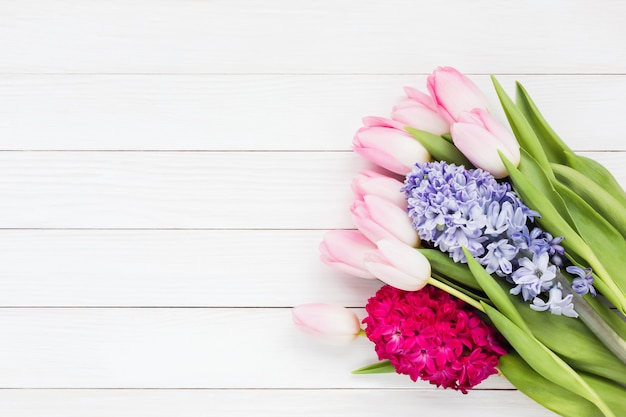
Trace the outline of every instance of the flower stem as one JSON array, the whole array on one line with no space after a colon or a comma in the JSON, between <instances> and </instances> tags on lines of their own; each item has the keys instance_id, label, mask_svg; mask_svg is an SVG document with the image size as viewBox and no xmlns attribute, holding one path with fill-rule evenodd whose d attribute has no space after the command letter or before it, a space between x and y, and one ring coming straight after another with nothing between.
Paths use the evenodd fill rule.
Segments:
<instances>
[{"instance_id":1,"label":"flower stem","mask_svg":"<svg viewBox=\"0 0 626 417\"><path fill-rule=\"evenodd\" d=\"M485 311L481 304L477 301L463 293L431 277L428 279L427 283L444 291L445 291L451 295L460 299L464 301L478 310L484 313Z\"/></svg>"},{"instance_id":2,"label":"flower stem","mask_svg":"<svg viewBox=\"0 0 626 417\"><path fill-rule=\"evenodd\" d=\"M574 309L579 315L579 317L607 348L626 365L626 341L619 336L602 318L584 298L573 290L568 280L564 277L562 273L557 272L556 279L561 286L565 294L571 294L573 297Z\"/></svg>"}]
</instances>

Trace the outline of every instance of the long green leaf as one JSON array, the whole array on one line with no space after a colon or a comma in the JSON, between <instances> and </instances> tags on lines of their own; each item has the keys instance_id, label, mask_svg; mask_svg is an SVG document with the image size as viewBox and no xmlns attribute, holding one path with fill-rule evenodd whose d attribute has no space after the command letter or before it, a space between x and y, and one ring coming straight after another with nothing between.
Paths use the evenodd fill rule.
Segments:
<instances>
[{"instance_id":1,"label":"long green leaf","mask_svg":"<svg viewBox=\"0 0 626 417\"><path fill-rule=\"evenodd\" d=\"M524 115L526 119L535 132L538 137L546 155L549 161L564 164L566 161L565 152L571 152L570 148L565 144L547 122L540 112L535 104L521 83L516 82L516 98L517 106Z\"/></svg>"},{"instance_id":2,"label":"long green leaf","mask_svg":"<svg viewBox=\"0 0 626 417\"><path fill-rule=\"evenodd\" d=\"M549 201L552 205L561 215L566 222L575 230L576 226L563 199L555 189L552 183L550 175L554 178L553 174L545 172L534 158L522 149L520 162L518 169L524 176L534 187L536 192L542 193Z\"/></svg>"},{"instance_id":3,"label":"long green leaf","mask_svg":"<svg viewBox=\"0 0 626 417\"><path fill-rule=\"evenodd\" d=\"M592 403L580 396L555 384L538 373L531 367L515 352L511 352L499 358L498 368L507 379L517 388L523 393L543 406L563 416L574 417L602 417L603 413Z\"/></svg>"},{"instance_id":4,"label":"long green leaf","mask_svg":"<svg viewBox=\"0 0 626 417\"><path fill-rule=\"evenodd\" d=\"M404 128L423 146L427 149L434 159L439 160L443 160L458 165L464 165L468 170L474 167L468 159L451 143L440 136L421 130L408 127Z\"/></svg>"},{"instance_id":5,"label":"long green leaf","mask_svg":"<svg viewBox=\"0 0 626 417\"><path fill-rule=\"evenodd\" d=\"M602 187L625 207L626 207L626 193L612 174L601 164L593 159L567 152L565 155L567 160L567 165L581 173L589 179Z\"/></svg>"},{"instance_id":6,"label":"long green leaf","mask_svg":"<svg viewBox=\"0 0 626 417\"><path fill-rule=\"evenodd\" d=\"M368 365L358 369L351 372L353 374L367 374L390 373L395 373L396 371L392 364L387 360L383 361Z\"/></svg>"},{"instance_id":7,"label":"long green leaf","mask_svg":"<svg viewBox=\"0 0 626 417\"><path fill-rule=\"evenodd\" d=\"M568 166L556 164L552 164L552 168L557 180L567 187L591 206L613 226L626 238L626 207L611 193L607 191L604 185L597 184L582 173Z\"/></svg>"},{"instance_id":8,"label":"long green leaf","mask_svg":"<svg viewBox=\"0 0 626 417\"><path fill-rule=\"evenodd\" d=\"M616 417L607 404L589 384L583 380L579 374L553 352L531 335L517 326L500 312L487 304L483 303L483 307L494 325L523 359L540 375L565 389L581 396L594 404L607 417Z\"/></svg>"},{"instance_id":9,"label":"long green leaf","mask_svg":"<svg viewBox=\"0 0 626 417\"><path fill-rule=\"evenodd\" d=\"M518 327L529 333L531 332L511 301L509 294L503 292L502 289L494 277L489 274L472 256L466 248L463 249L470 270L483 290L498 309L502 313Z\"/></svg>"},{"instance_id":10,"label":"long green leaf","mask_svg":"<svg viewBox=\"0 0 626 417\"><path fill-rule=\"evenodd\" d=\"M598 287L607 298L611 299L608 295L626 298L626 276L624 272L626 265L622 256L616 256L616 254L626 254L626 241L618 231L592 208L579 196L566 186L556 182L555 187L566 203L579 231L580 235L593 251L596 257L609 274L596 281Z\"/></svg>"},{"instance_id":11,"label":"long green leaf","mask_svg":"<svg viewBox=\"0 0 626 417\"><path fill-rule=\"evenodd\" d=\"M551 177L552 176L548 159L535 132L526 119L524 115L506 93L495 77L492 74L491 78L497 94L506 116L512 129L514 134L522 148L534 158L545 172Z\"/></svg>"},{"instance_id":12,"label":"long green leaf","mask_svg":"<svg viewBox=\"0 0 626 417\"><path fill-rule=\"evenodd\" d=\"M500 153L501 158L507 169L514 185L515 190L527 206L542 213L539 222L545 230L556 236L564 237L563 245L567 251L584 259L589 266L593 268L599 279L596 281L596 285L609 301L622 312L626 312L626 300L621 292L612 285L610 275L587 244L567 222L544 195L537 191L533 184L504 156Z\"/></svg>"}]
</instances>

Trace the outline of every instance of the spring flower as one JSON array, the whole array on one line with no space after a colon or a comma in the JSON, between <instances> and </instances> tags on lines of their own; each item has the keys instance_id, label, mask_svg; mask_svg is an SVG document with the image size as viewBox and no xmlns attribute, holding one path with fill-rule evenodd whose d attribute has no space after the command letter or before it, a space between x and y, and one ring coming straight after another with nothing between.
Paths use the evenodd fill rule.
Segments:
<instances>
[{"instance_id":1,"label":"spring flower","mask_svg":"<svg viewBox=\"0 0 626 417\"><path fill-rule=\"evenodd\" d=\"M371 242L376 242L382 239L395 239L415 248L419 243L419 237L416 231L412 228L410 219L406 215L406 211L399 207L394 203L376 195L364 195L361 200L355 200L351 208L352 216L353 220L359 231L365 235Z\"/></svg>"},{"instance_id":2,"label":"spring flower","mask_svg":"<svg viewBox=\"0 0 626 417\"><path fill-rule=\"evenodd\" d=\"M376 351L380 360L389 360L398 373L409 375L413 381L420 379L435 385L462 391L464 393L491 375L497 373L496 367L499 357L506 352L493 328L484 322L460 300L452 298L448 293L431 286L415 292L408 292L384 285L367 303L366 308L368 315L363 321L366 335L375 345Z\"/></svg>"},{"instance_id":3,"label":"spring flower","mask_svg":"<svg viewBox=\"0 0 626 417\"><path fill-rule=\"evenodd\" d=\"M596 291L593 285L594 280L591 268L586 268L584 269L577 266L572 265L567 267L566 266L566 271L571 274L578 276L572 280L572 288L577 294L584 295L590 293L594 296L596 295Z\"/></svg>"},{"instance_id":4,"label":"spring flower","mask_svg":"<svg viewBox=\"0 0 626 417\"><path fill-rule=\"evenodd\" d=\"M548 310L556 314L562 315L575 318L579 316L574 310L572 300L573 296L570 294L563 298L562 295L562 291L556 287L552 287L549 292L549 298L547 302L538 297L534 298L530 308L537 311L544 311Z\"/></svg>"},{"instance_id":5,"label":"spring flower","mask_svg":"<svg viewBox=\"0 0 626 417\"><path fill-rule=\"evenodd\" d=\"M369 170L363 170L352 180L352 190L358 200L363 200L364 195L377 195L395 204L404 209L406 208L406 200L402 191L403 183L394 178Z\"/></svg>"},{"instance_id":6,"label":"spring flower","mask_svg":"<svg viewBox=\"0 0 626 417\"><path fill-rule=\"evenodd\" d=\"M322 242L319 247L321 254L321 261L351 275L363 278L374 279L375 277L366 269L364 261L365 254L370 251L376 249L376 246L358 231L348 230L332 230L325 234Z\"/></svg>"},{"instance_id":7,"label":"spring flower","mask_svg":"<svg viewBox=\"0 0 626 417\"><path fill-rule=\"evenodd\" d=\"M553 280L556 278L556 266L549 264L549 256L547 252L543 252L539 254L533 254L532 260L525 257L518 259L519 266L511 275L512 280L517 286L511 290L512 295L521 293L523 298L526 301L534 299L539 293L547 291L554 286Z\"/></svg>"},{"instance_id":8,"label":"spring flower","mask_svg":"<svg viewBox=\"0 0 626 417\"><path fill-rule=\"evenodd\" d=\"M365 256L365 265L369 272L382 281L394 287L408 291L415 291L424 287L431 275L431 271L430 264L423 254L412 247L395 240L383 240L377 242L378 250L368 252Z\"/></svg>"},{"instance_id":9,"label":"spring flower","mask_svg":"<svg viewBox=\"0 0 626 417\"><path fill-rule=\"evenodd\" d=\"M353 140L353 148L355 152L369 161L397 174L404 175L411 171L412 164L430 160L430 155L424 147L404 130L403 125L392 120L376 117L368 117L363 119L364 127L358 130Z\"/></svg>"},{"instance_id":10,"label":"spring flower","mask_svg":"<svg viewBox=\"0 0 626 417\"><path fill-rule=\"evenodd\" d=\"M329 304L304 304L292 308L292 318L297 327L305 333L313 336L320 341L327 344L336 345L343 345L348 344L356 339L361 330L358 317L351 311L343 307Z\"/></svg>"},{"instance_id":11,"label":"spring flower","mask_svg":"<svg viewBox=\"0 0 626 417\"><path fill-rule=\"evenodd\" d=\"M560 265L567 261L560 257L564 254L560 237L555 238L537 227L531 227L533 220L540 215L526 207L507 182L499 182L490 174L480 169L470 170L443 162L416 164L411 174L406 177L404 190L407 200L409 217L422 240L447 253L457 262L466 262L463 247L483 265L488 273L503 277L515 286L509 291L513 294L521 294L524 300L533 302L534 309L542 311L547 310L554 314L572 314L571 297L556 298L556 292L547 303L541 296L559 287L555 279ZM580 277L573 282L583 292L589 280L585 271L571 270ZM556 258L558 264L552 263Z\"/></svg>"},{"instance_id":12,"label":"spring flower","mask_svg":"<svg viewBox=\"0 0 626 417\"><path fill-rule=\"evenodd\" d=\"M475 166L489 172L497 178L504 178L509 174L497 151L502 152L516 167L520 161L520 152L518 142L510 132L486 111L482 109L475 109L470 112L464 112L459 115L457 123L452 124L451 131L454 144L465 156Z\"/></svg>"},{"instance_id":13,"label":"spring flower","mask_svg":"<svg viewBox=\"0 0 626 417\"><path fill-rule=\"evenodd\" d=\"M438 135L450 132L450 126L442 116L438 113L437 106L432 97L411 87L404 87L408 98L394 106L392 112L392 119L403 124L403 125L429 132Z\"/></svg>"},{"instance_id":14,"label":"spring flower","mask_svg":"<svg viewBox=\"0 0 626 417\"><path fill-rule=\"evenodd\" d=\"M457 70L451 67L438 67L427 79L427 87L437 106L440 114L449 124L455 123L463 112L468 112L476 108L488 110L489 106L487 99L478 87L468 78Z\"/></svg>"}]
</instances>

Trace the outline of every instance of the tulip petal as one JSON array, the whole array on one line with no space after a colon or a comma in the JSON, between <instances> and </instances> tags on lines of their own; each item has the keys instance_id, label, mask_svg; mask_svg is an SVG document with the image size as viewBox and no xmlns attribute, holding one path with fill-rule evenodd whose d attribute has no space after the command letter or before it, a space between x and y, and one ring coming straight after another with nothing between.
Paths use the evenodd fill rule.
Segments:
<instances>
[{"instance_id":1,"label":"tulip petal","mask_svg":"<svg viewBox=\"0 0 626 417\"><path fill-rule=\"evenodd\" d=\"M364 278L373 279L373 275L367 271L364 262L364 254L377 247L362 234L356 231L350 230L333 230L326 233L323 241L319 244L319 249L321 253L320 257L323 262L351 275Z\"/></svg>"},{"instance_id":2,"label":"tulip petal","mask_svg":"<svg viewBox=\"0 0 626 417\"><path fill-rule=\"evenodd\" d=\"M388 240L381 240L376 242L379 250L389 263L399 270L419 279L425 284L431 276L431 267L429 262L425 256L415 248L400 243L396 241Z\"/></svg>"},{"instance_id":3,"label":"tulip petal","mask_svg":"<svg viewBox=\"0 0 626 417\"><path fill-rule=\"evenodd\" d=\"M421 280L417 278L400 271L388 263L385 258L375 251L374 251L366 255L365 263L368 270L383 282L396 288L407 291L415 291L421 289L423 286Z\"/></svg>"},{"instance_id":4,"label":"tulip petal","mask_svg":"<svg viewBox=\"0 0 626 417\"><path fill-rule=\"evenodd\" d=\"M380 197L372 195L365 195L364 200L368 208L370 217L379 224L394 237L398 240L410 246L417 246L419 242L419 236L413 227L410 219L406 211L402 209L390 202ZM381 239L373 239L376 241Z\"/></svg>"},{"instance_id":5,"label":"tulip petal","mask_svg":"<svg viewBox=\"0 0 626 417\"><path fill-rule=\"evenodd\" d=\"M329 344L338 345L350 343L357 337L360 331L360 322L357 316L351 311L343 307L329 304L305 304L297 306L292 309L292 318L297 327L305 333L315 336L321 341Z\"/></svg>"},{"instance_id":6,"label":"tulip petal","mask_svg":"<svg viewBox=\"0 0 626 417\"><path fill-rule=\"evenodd\" d=\"M511 151L500 142L497 138L480 126L466 123L455 123L451 128L453 140L456 147L477 167L489 172L497 178L503 178L508 175L508 171L502 162L498 152L499 149L509 160L513 161L517 164L520 160L519 147L516 153L511 153Z\"/></svg>"}]
</instances>

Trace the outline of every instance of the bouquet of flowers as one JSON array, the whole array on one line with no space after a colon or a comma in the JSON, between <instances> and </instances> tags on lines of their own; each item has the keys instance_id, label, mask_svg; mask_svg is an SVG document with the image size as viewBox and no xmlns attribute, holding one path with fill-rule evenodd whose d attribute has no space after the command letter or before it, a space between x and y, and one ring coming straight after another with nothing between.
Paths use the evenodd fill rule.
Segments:
<instances>
[{"instance_id":1,"label":"bouquet of flowers","mask_svg":"<svg viewBox=\"0 0 626 417\"><path fill-rule=\"evenodd\" d=\"M353 372L358 373L394 372L466 393L493 373L501 373L521 391L544 406L564 416L626 416L626 256L626 194L612 175L599 163L574 153L547 123L522 85L518 83L514 103L493 76L493 83L511 130L490 113L487 99L471 80L451 67L439 67L427 79L428 94L406 86L407 99L393 107L391 119L369 116L354 137L353 150L380 168L359 172L351 185L356 198L350 210L357 230L335 230L328 232L320 246L322 261L352 275L385 283L366 303L367 317L360 322L353 312L337 305L305 304L292 309L294 322L305 331L338 343L348 342L363 334L373 342L380 361Z\"/></svg>"}]
</instances>

